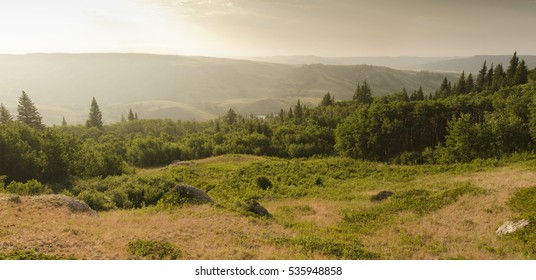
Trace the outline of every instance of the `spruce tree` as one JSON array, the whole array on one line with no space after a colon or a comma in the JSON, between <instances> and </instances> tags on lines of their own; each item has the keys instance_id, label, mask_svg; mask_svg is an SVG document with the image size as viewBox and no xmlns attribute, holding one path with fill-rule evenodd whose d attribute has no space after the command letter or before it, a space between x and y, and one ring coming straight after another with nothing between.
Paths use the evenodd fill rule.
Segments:
<instances>
[{"instance_id":1,"label":"spruce tree","mask_svg":"<svg viewBox=\"0 0 536 280\"><path fill-rule=\"evenodd\" d=\"M136 111L134 115L134 120L138 120L138 115Z\"/></svg>"},{"instance_id":2,"label":"spruce tree","mask_svg":"<svg viewBox=\"0 0 536 280\"><path fill-rule=\"evenodd\" d=\"M511 86L515 84L515 80L516 72L518 68L519 64L519 59L517 56L517 52L514 52L514 54L510 61L509 67L507 68L506 75L506 84L510 86Z\"/></svg>"},{"instance_id":3,"label":"spruce tree","mask_svg":"<svg viewBox=\"0 0 536 280\"><path fill-rule=\"evenodd\" d=\"M495 91L508 84L507 83L506 75L503 69L502 64L498 64L495 68L493 72L492 84L491 87L493 91Z\"/></svg>"},{"instance_id":4,"label":"spruce tree","mask_svg":"<svg viewBox=\"0 0 536 280\"><path fill-rule=\"evenodd\" d=\"M120 121L122 122L126 122L126 120L123 113L122 115L121 113L121 117Z\"/></svg>"},{"instance_id":5,"label":"spruce tree","mask_svg":"<svg viewBox=\"0 0 536 280\"><path fill-rule=\"evenodd\" d=\"M422 86L420 86L416 94L416 99L417 101L421 101L425 99L425 97L424 93L422 89Z\"/></svg>"},{"instance_id":6,"label":"spruce tree","mask_svg":"<svg viewBox=\"0 0 536 280\"><path fill-rule=\"evenodd\" d=\"M525 64L525 62L523 59L520 64L518 66L516 70L516 73L514 77L514 81L513 85L517 85L524 84L528 83L528 70Z\"/></svg>"},{"instance_id":7,"label":"spruce tree","mask_svg":"<svg viewBox=\"0 0 536 280\"><path fill-rule=\"evenodd\" d=\"M64 116L62 117L62 121L61 125L63 126L67 126L67 123Z\"/></svg>"},{"instance_id":8,"label":"spruce tree","mask_svg":"<svg viewBox=\"0 0 536 280\"><path fill-rule=\"evenodd\" d=\"M91 104L88 120L86 122L86 127L95 127L101 129L102 129L103 125L102 118L102 114L99 108L95 98L93 97Z\"/></svg>"},{"instance_id":9,"label":"spruce tree","mask_svg":"<svg viewBox=\"0 0 536 280\"><path fill-rule=\"evenodd\" d=\"M468 93L474 91L475 86L474 81L472 74L473 73L469 73L466 80L466 93Z\"/></svg>"},{"instance_id":10,"label":"spruce tree","mask_svg":"<svg viewBox=\"0 0 536 280\"><path fill-rule=\"evenodd\" d=\"M19 99L19 103L17 108L18 112L17 120L26 124L34 128L39 129L45 127L42 123L42 118L37 110L37 109L31 100L25 92L26 91L22 91L22 95Z\"/></svg>"},{"instance_id":11,"label":"spruce tree","mask_svg":"<svg viewBox=\"0 0 536 280\"><path fill-rule=\"evenodd\" d=\"M477 77L475 85L475 90L478 92L480 92L486 89L487 87L486 79L487 71L486 61L484 61L484 63Z\"/></svg>"},{"instance_id":12,"label":"spruce tree","mask_svg":"<svg viewBox=\"0 0 536 280\"><path fill-rule=\"evenodd\" d=\"M295 117L298 121L302 120L304 116L304 110L301 104L299 98L295 107L294 113Z\"/></svg>"},{"instance_id":13,"label":"spruce tree","mask_svg":"<svg viewBox=\"0 0 536 280\"><path fill-rule=\"evenodd\" d=\"M1 102L0 104L0 124L7 124L7 123L12 121L13 119L13 118L8 110L4 106Z\"/></svg>"},{"instance_id":14,"label":"spruce tree","mask_svg":"<svg viewBox=\"0 0 536 280\"><path fill-rule=\"evenodd\" d=\"M436 95L437 98L445 98L451 95L451 87L450 83L447 79L447 77L446 76L443 80L442 85L441 83L439 91Z\"/></svg>"},{"instance_id":15,"label":"spruce tree","mask_svg":"<svg viewBox=\"0 0 536 280\"><path fill-rule=\"evenodd\" d=\"M366 80L365 79L362 86L358 83L356 90L353 97L353 100L363 104L369 104L373 102L372 94L371 89L368 84Z\"/></svg>"},{"instance_id":16,"label":"spruce tree","mask_svg":"<svg viewBox=\"0 0 536 280\"><path fill-rule=\"evenodd\" d=\"M128 121L132 121L135 120L135 117L131 109L129 109L129 112L127 117Z\"/></svg>"},{"instance_id":17,"label":"spruce tree","mask_svg":"<svg viewBox=\"0 0 536 280\"><path fill-rule=\"evenodd\" d=\"M320 105L323 106L329 106L333 104L334 100L335 99L331 96L329 92L323 97L323 98Z\"/></svg>"}]
</instances>

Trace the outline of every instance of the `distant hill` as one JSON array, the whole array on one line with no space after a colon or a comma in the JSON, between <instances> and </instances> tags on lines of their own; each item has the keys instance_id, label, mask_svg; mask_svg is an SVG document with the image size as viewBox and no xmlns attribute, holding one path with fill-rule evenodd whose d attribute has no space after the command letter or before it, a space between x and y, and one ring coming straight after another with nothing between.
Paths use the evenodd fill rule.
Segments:
<instances>
[{"instance_id":1,"label":"distant hill","mask_svg":"<svg viewBox=\"0 0 536 280\"><path fill-rule=\"evenodd\" d=\"M458 58L415 65L408 68L419 70L442 72L460 72L462 71L474 73L478 73L482 66L484 61L486 61L489 68L492 63L496 65L500 63L506 68L509 64L512 55L480 55L464 58ZM536 55L519 55L519 59L524 59L529 69L536 68Z\"/></svg>"},{"instance_id":2,"label":"distant hill","mask_svg":"<svg viewBox=\"0 0 536 280\"><path fill-rule=\"evenodd\" d=\"M359 65L364 64L378 66L383 66L398 69L416 69L412 66L423 64L453 59L453 57L424 57L406 56L392 57L386 56L364 57L329 57L307 56L272 56L268 57L249 57L248 59L256 61L267 62L282 64L300 65L315 64L338 65Z\"/></svg>"},{"instance_id":3,"label":"distant hill","mask_svg":"<svg viewBox=\"0 0 536 280\"><path fill-rule=\"evenodd\" d=\"M27 92L38 108L47 124L60 124L63 115L69 124L85 123L92 96L96 98L103 113L103 118L106 123L118 121L131 108L137 112L141 118L166 118L188 120L206 120L223 114L231 107L243 114L268 114L293 105L299 97L305 104L316 105L328 90L338 99L350 99L358 82L368 81L375 95L382 95L399 91L404 87L410 92L422 85L425 92L431 92L439 86L445 74L394 70L389 68L364 65L338 66L317 64L300 66L220 58L140 54L29 54L25 55L0 55L0 101L15 115L18 97L23 89ZM457 75L449 74L451 80Z\"/></svg>"}]
</instances>

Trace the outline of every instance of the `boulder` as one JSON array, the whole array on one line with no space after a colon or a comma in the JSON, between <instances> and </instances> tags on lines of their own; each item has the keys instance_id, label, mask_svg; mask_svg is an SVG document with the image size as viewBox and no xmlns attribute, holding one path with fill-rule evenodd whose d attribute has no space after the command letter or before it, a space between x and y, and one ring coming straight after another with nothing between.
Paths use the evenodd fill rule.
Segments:
<instances>
[{"instance_id":1,"label":"boulder","mask_svg":"<svg viewBox=\"0 0 536 280\"><path fill-rule=\"evenodd\" d=\"M500 235L499 236L512 233L516 231L529 225L529 221L527 220L520 220L515 222L513 221L508 221L506 222L496 230L496 234Z\"/></svg>"},{"instance_id":2,"label":"boulder","mask_svg":"<svg viewBox=\"0 0 536 280\"><path fill-rule=\"evenodd\" d=\"M272 216L267 209L258 203L257 201L253 200L254 201L250 201L247 203L246 210L257 215L262 217L266 217L271 218Z\"/></svg>"},{"instance_id":3,"label":"boulder","mask_svg":"<svg viewBox=\"0 0 536 280\"><path fill-rule=\"evenodd\" d=\"M202 190L198 188L191 186L183 184L179 184L172 189L172 191L178 194L179 198L183 199L185 202L201 204L205 203L209 203L213 204L214 202L210 196Z\"/></svg>"},{"instance_id":4,"label":"boulder","mask_svg":"<svg viewBox=\"0 0 536 280\"><path fill-rule=\"evenodd\" d=\"M175 160L171 162L170 165L175 166L189 166L193 164L193 162L189 161L187 161Z\"/></svg>"}]
</instances>

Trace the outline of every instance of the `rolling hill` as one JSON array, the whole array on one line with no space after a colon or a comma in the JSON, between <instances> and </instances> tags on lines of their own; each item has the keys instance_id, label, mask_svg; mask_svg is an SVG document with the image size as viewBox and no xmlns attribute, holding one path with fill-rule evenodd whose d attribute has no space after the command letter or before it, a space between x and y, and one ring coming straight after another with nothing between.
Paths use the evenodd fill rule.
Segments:
<instances>
[{"instance_id":1,"label":"rolling hill","mask_svg":"<svg viewBox=\"0 0 536 280\"><path fill-rule=\"evenodd\" d=\"M140 118L166 118L188 120L207 120L223 114L231 107L243 114L267 114L293 105L298 98L310 105L316 105L328 90L339 99L350 99L358 82L368 81L375 96L400 91L404 86L409 92L422 85L424 92L431 92L439 86L445 74L395 70L389 68L364 65L322 65L318 64L298 66L235 59L142 54L28 54L24 55L0 55L0 100L14 115L21 90L26 91L39 109L46 124L60 124L63 115L69 124L83 123L87 117L90 101L93 96L98 100L105 123L118 121L131 108L139 113ZM452 81L456 74L447 74Z\"/></svg>"},{"instance_id":2,"label":"rolling hill","mask_svg":"<svg viewBox=\"0 0 536 280\"><path fill-rule=\"evenodd\" d=\"M481 68L484 61L486 61L489 68L492 63L495 65L502 64L506 70L512 55L479 55L471 57L451 59L416 65L408 67L415 70L445 72L456 72L458 73L462 71L469 72L476 74ZM536 67L536 55L519 55L520 60L524 59L529 69Z\"/></svg>"}]
</instances>

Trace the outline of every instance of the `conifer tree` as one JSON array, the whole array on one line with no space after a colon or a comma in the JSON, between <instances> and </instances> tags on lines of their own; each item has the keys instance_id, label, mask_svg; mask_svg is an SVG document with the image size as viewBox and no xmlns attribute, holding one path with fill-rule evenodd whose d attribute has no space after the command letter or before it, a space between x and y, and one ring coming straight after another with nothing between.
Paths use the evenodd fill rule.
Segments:
<instances>
[{"instance_id":1,"label":"conifer tree","mask_svg":"<svg viewBox=\"0 0 536 280\"><path fill-rule=\"evenodd\" d=\"M102 118L102 114L99 108L95 98L93 97L91 104L88 120L86 122L86 127L95 127L101 129L103 126Z\"/></svg>"},{"instance_id":2,"label":"conifer tree","mask_svg":"<svg viewBox=\"0 0 536 280\"><path fill-rule=\"evenodd\" d=\"M495 68L494 67L493 62L490 67L486 76L485 87L485 89L492 89L493 85L494 71Z\"/></svg>"},{"instance_id":3,"label":"conifer tree","mask_svg":"<svg viewBox=\"0 0 536 280\"><path fill-rule=\"evenodd\" d=\"M334 97L331 96L329 92L323 97L323 98L320 105L323 106L328 106L332 105L334 101Z\"/></svg>"},{"instance_id":4,"label":"conifer tree","mask_svg":"<svg viewBox=\"0 0 536 280\"><path fill-rule=\"evenodd\" d=\"M424 93L422 89L422 86L420 86L416 94L416 99L417 101L421 101L425 99L425 97Z\"/></svg>"},{"instance_id":5,"label":"conifer tree","mask_svg":"<svg viewBox=\"0 0 536 280\"><path fill-rule=\"evenodd\" d=\"M121 117L120 121L122 122L126 122L126 120L123 113L122 115L121 113Z\"/></svg>"},{"instance_id":6,"label":"conifer tree","mask_svg":"<svg viewBox=\"0 0 536 280\"><path fill-rule=\"evenodd\" d=\"M290 118L288 119L294 118L294 114L293 113L292 108L289 108L288 118Z\"/></svg>"},{"instance_id":7,"label":"conifer tree","mask_svg":"<svg viewBox=\"0 0 536 280\"><path fill-rule=\"evenodd\" d=\"M62 117L62 121L61 125L63 126L67 126L67 123L64 116Z\"/></svg>"},{"instance_id":8,"label":"conifer tree","mask_svg":"<svg viewBox=\"0 0 536 280\"><path fill-rule=\"evenodd\" d=\"M26 93L22 90L22 94L19 99L17 120L37 129L43 128L44 126L42 123L42 118L37 110L37 109L31 100Z\"/></svg>"},{"instance_id":9,"label":"conifer tree","mask_svg":"<svg viewBox=\"0 0 536 280\"><path fill-rule=\"evenodd\" d=\"M466 92L464 93L468 93L474 91L475 86L474 81L472 74L473 73L469 73L466 80Z\"/></svg>"},{"instance_id":10,"label":"conifer tree","mask_svg":"<svg viewBox=\"0 0 536 280\"><path fill-rule=\"evenodd\" d=\"M134 115L134 120L138 120L138 115L136 111Z\"/></svg>"},{"instance_id":11,"label":"conifer tree","mask_svg":"<svg viewBox=\"0 0 536 280\"><path fill-rule=\"evenodd\" d=\"M296 103L294 113L295 117L298 121L303 119L304 115L304 111L299 99L298 98L297 105Z\"/></svg>"},{"instance_id":12,"label":"conifer tree","mask_svg":"<svg viewBox=\"0 0 536 280\"><path fill-rule=\"evenodd\" d=\"M128 121L132 121L135 120L135 117L132 110L130 109L129 108L128 118L127 116Z\"/></svg>"},{"instance_id":13,"label":"conifer tree","mask_svg":"<svg viewBox=\"0 0 536 280\"><path fill-rule=\"evenodd\" d=\"M445 98L449 96L450 96L452 89L450 83L447 79L447 77L446 76L443 80L442 85L441 83L439 91L436 95L436 97L441 98Z\"/></svg>"},{"instance_id":14,"label":"conifer tree","mask_svg":"<svg viewBox=\"0 0 536 280\"><path fill-rule=\"evenodd\" d=\"M285 117L285 113L283 109L281 108L279 115L280 122L281 121L283 121Z\"/></svg>"},{"instance_id":15,"label":"conifer tree","mask_svg":"<svg viewBox=\"0 0 536 280\"><path fill-rule=\"evenodd\" d=\"M514 81L513 85L517 85L524 84L528 83L528 70L525 64L525 62L523 59L520 64L518 66L516 70L516 73L514 77Z\"/></svg>"},{"instance_id":16,"label":"conifer tree","mask_svg":"<svg viewBox=\"0 0 536 280\"><path fill-rule=\"evenodd\" d=\"M13 118L8 110L4 106L1 102L0 105L0 124L5 124L12 121L13 119Z\"/></svg>"},{"instance_id":17,"label":"conifer tree","mask_svg":"<svg viewBox=\"0 0 536 280\"><path fill-rule=\"evenodd\" d=\"M519 59L517 56L517 52L514 52L514 54L512 57L510 61L509 67L507 68L506 75L506 85L513 86L511 85L515 85L515 80L516 72L518 68L519 64Z\"/></svg>"},{"instance_id":18,"label":"conifer tree","mask_svg":"<svg viewBox=\"0 0 536 280\"><path fill-rule=\"evenodd\" d=\"M477 77L475 85L475 90L478 92L480 92L486 89L487 87L487 83L486 79L487 71L486 61L484 61L484 63Z\"/></svg>"},{"instance_id":19,"label":"conifer tree","mask_svg":"<svg viewBox=\"0 0 536 280\"><path fill-rule=\"evenodd\" d=\"M493 91L495 91L506 85L507 81L506 79L506 75L503 69L502 64L498 64L495 68L493 72L492 84L491 87Z\"/></svg>"},{"instance_id":20,"label":"conifer tree","mask_svg":"<svg viewBox=\"0 0 536 280\"><path fill-rule=\"evenodd\" d=\"M225 117L225 120L227 124L232 125L236 123L237 119L237 115L233 109L231 107Z\"/></svg>"},{"instance_id":21,"label":"conifer tree","mask_svg":"<svg viewBox=\"0 0 536 280\"><path fill-rule=\"evenodd\" d=\"M371 89L368 84L366 80L365 79L362 86L358 83L356 90L353 97L353 100L363 104L369 104L373 101Z\"/></svg>"}]
</instances>

